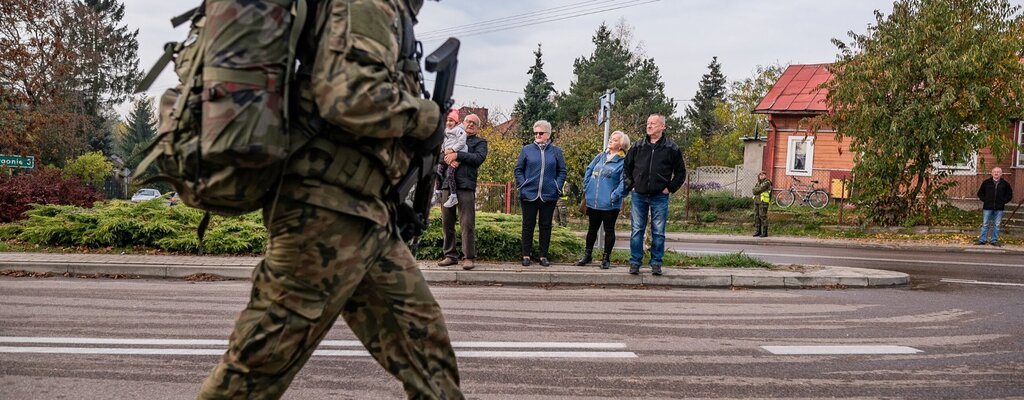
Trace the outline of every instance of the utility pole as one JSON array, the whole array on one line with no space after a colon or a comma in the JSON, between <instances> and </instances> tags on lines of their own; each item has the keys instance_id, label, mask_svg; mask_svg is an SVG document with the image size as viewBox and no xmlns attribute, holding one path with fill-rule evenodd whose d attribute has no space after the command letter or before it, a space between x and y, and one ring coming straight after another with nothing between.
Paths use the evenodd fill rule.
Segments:
<instances>
[{"instance_id":1,"label":"utility pole","mask_svg":"<svg viewBox=\"0 0 1024 400\"><path fill-rule=\"evenodd\" d=\"M604 131L602 151L607 151L610 133L611 111L615 103L615 89L607 89L604 95L600 96L600 108L597 123L599 125L603 123L604 125ZM595 247L599 245L603 248L604 236L603 221L599 227L597 239L595 243ZM585 190L584 192L584 199L585 197Z\"/></svg>"}]
</instances>

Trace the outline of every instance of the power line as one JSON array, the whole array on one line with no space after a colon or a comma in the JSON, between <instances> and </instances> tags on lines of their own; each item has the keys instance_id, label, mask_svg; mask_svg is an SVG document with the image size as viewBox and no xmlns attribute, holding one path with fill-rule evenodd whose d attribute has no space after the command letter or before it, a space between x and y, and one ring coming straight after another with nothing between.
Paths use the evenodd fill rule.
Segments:
<instances>
[{"instance_id":1,"label":"power line","mask_svg":"<svg viewBox=\"0 0 1024 400\"><path fill-rule=\"evenodd\" d=\"M496 32L558 21L590 15L604 12L627 8L660 1L661 0L638 0L638 2L585 12L563 16L559 16L539 19L534 21L521 23L514 23L483 28L471 29L461 32L455 32L447 34L436 35L420 38L424 41L435 41L451 36L463 37L472 36Z\"/></svg>"},{"instance_id":2,"label":"power line","mask_svg":"<svg viewBox=\"0 0 1024 400\"><path fill-rule=\"evenodd\" d=\"M479 86L466 84L460 84L456 83L455 86L475 89L489 91L521 95L524 93L519 91L514 91L502 89L492 88ZM429 82L433 82L433 79L424 79L424 81Z\"/></svg>"},{"instance_id":3,"label":"power line","mask_svg":"<svg viewBox=\"0 0 1024 400\"><path fill-rule=\"evenodd\" d=\"M470 36L512 29L568 19L631 7L653 2L660 0L628 0L626 4L614 5L604 5L594 8L583 10L575 10L570 14L552 15L529 21L511 22L482 27L459 30L444 33L424 35L423 40L433 40L445 38L449 36L457 36L461 37Z\"/></svg>"},{"instance_id":4,"label":"power line","mask_svg":"<svg viewBox=\"0 0 1024 400\"><path fill-rule=\"evenodd\" d=\"M613 2L619 0L604 0L600 1L583 1L562 6L545 9L504 17L457 26L429 31L422 32L422 36L432 36L447 32L468 29L492 23L505 23L509 21L523 19L548 12L556 11L563 12L568 9L579 8L585 8L594 6L598 4ZM585 5L582 7L579 5Z\"/></svg>"}]
</instances>

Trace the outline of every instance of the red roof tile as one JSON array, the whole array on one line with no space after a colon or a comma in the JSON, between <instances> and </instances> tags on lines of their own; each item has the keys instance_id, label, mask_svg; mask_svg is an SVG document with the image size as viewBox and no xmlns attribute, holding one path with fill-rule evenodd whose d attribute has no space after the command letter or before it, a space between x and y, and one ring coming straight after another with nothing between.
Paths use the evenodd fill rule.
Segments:
<instances>
[{"instance_id":1,"label":"red roof tile","mask_svg":"<svg viewBox=\"0 0 1024 400\"><path fill-rule=\"evenodd\" d=\"M817 88L823 83L827 82L832 76L826 68L829 64L809 64L807 65L793 65L789 66L769 92L754 109L753 113L775 113L780 112L803 113L822 113L829 110L825 102L827 90Z\"/></svg>"}]
</instances>

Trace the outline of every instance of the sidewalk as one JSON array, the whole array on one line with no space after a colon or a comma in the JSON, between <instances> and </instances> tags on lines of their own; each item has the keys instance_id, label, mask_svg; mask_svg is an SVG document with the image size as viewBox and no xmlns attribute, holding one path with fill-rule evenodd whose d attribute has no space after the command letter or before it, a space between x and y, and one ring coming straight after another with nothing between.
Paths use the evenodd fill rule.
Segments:
<instances>
[{"instance_id":1,"label":"sidewalk","mask_svg":"<svg viewBox=\"0 0 1024 400\"><path fill-rule=\"evenodd\" d=\"M595 266L585 267L557 264L545 268L537 266L523 267L517 264L479 262L473 271L463 271L460 266L439 267L432 261L421 261L420 266L427 280L436 283L460 283L469 284L602 286L645 285L692 288L727 288L734 287L757 288L845 287L890 287L910 284L909 276L903 273L861 268L833 267L782 268L772 270L756 269L744 269L664 268L664 276L651 276L649 268L642 268L640 275L628 275L626 266L618 266L604 271ZM120 275L154 278L169 278L180 279L196 274L205 273L233 279L248 279L254 266L260 259L254 257L176 256L28 253L0 253L0 271L15 270L61 275L67 273L74 275Z\"/></svg>"},{"instance_id":2,"label":"sidewalk","mask_svg":"<svg viewBox=\"0 0 1024 400\"><path fill-rule=\"evenodd\" d=\"M861 238L838 239L782 236L770 236L765 238L740 235L684 233L666 233L666 241L673 242L768 245L866 249L908 250L913 251L968 252L978 252L1012 254L1019 253L1024 255L1024 246L1006 245L998 247L988 245L978 246L970 244L941 243L918 241L901 241ZM629 241L629 232L616 231L616 240ZM582 238L587 232L577 232Z\"/></svg>"}]
</instances>

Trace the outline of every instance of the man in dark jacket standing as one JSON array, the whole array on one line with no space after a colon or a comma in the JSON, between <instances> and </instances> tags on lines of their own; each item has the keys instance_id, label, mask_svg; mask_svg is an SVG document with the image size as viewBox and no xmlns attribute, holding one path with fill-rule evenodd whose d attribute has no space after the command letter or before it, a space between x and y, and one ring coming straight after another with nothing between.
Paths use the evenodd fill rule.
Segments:
<instances>
[{"instance_id":1,"label":"man in dark jacket standing","mask_svg":"<svg viewBox=\"0 0 1024 400\"><path fill-rule=\"evenodd\" d=\"M481 122L478 116L470 114L464 118L463 126L466 132L466 151L453 153L445 155L444 162L456 168L455 181L458 203L455 207L442 207L443 243L444 258L437 265L442 266L448 266L457 264L459 259L459 252L455 246L455 221L458 216L461 230L462 254L464 258L462 268L469 271L475 267L476 250L475 243L475 198L479 168L486 159L488 149L486 140L477 135ZM446 189L442 194L442 199L447 199L451 193Z\"/></svg>"},{"instance_id":2,"label":"man in dark jacket standing","mask_svg":"<svg viewBox=\"0 0 1024 400\"><path fill-rule=\"evenodd\" d=\"M666 125L665 115L653 114L647 120L646 131L647 135L635 146L630 149L625 158L624 175L626 192L632 191L632 230L630 242L631 255L629 274L638 274L644 255L644 237L649 216L651 223L652 239L650 264L653 275L661 275L664 252L665 233L668 215L669 194L678 190L683 184L686 174L682 152L676 143L663 135Z\"/></svg>"},{"instance_id":3,"label":"man in dark jacket standing","mask_svg":"<svg viewBox=\"0 0 1024 400\"><path fill-rule=\"evenodd\" d=\"M979 241L975 244L983 246L987 242L995 246L1001 245L998 239L1001 220L1006 203L1010 202L1013 196L1012 188L1007 180L1001 179L1002 171L1000 167L994 167L991 172L992 177L983 181L977 193L977 197L983 202L983 223L981 228ZM991 241L987 240L990 223L992 227Z\"/></svg>"}]
</instances>

